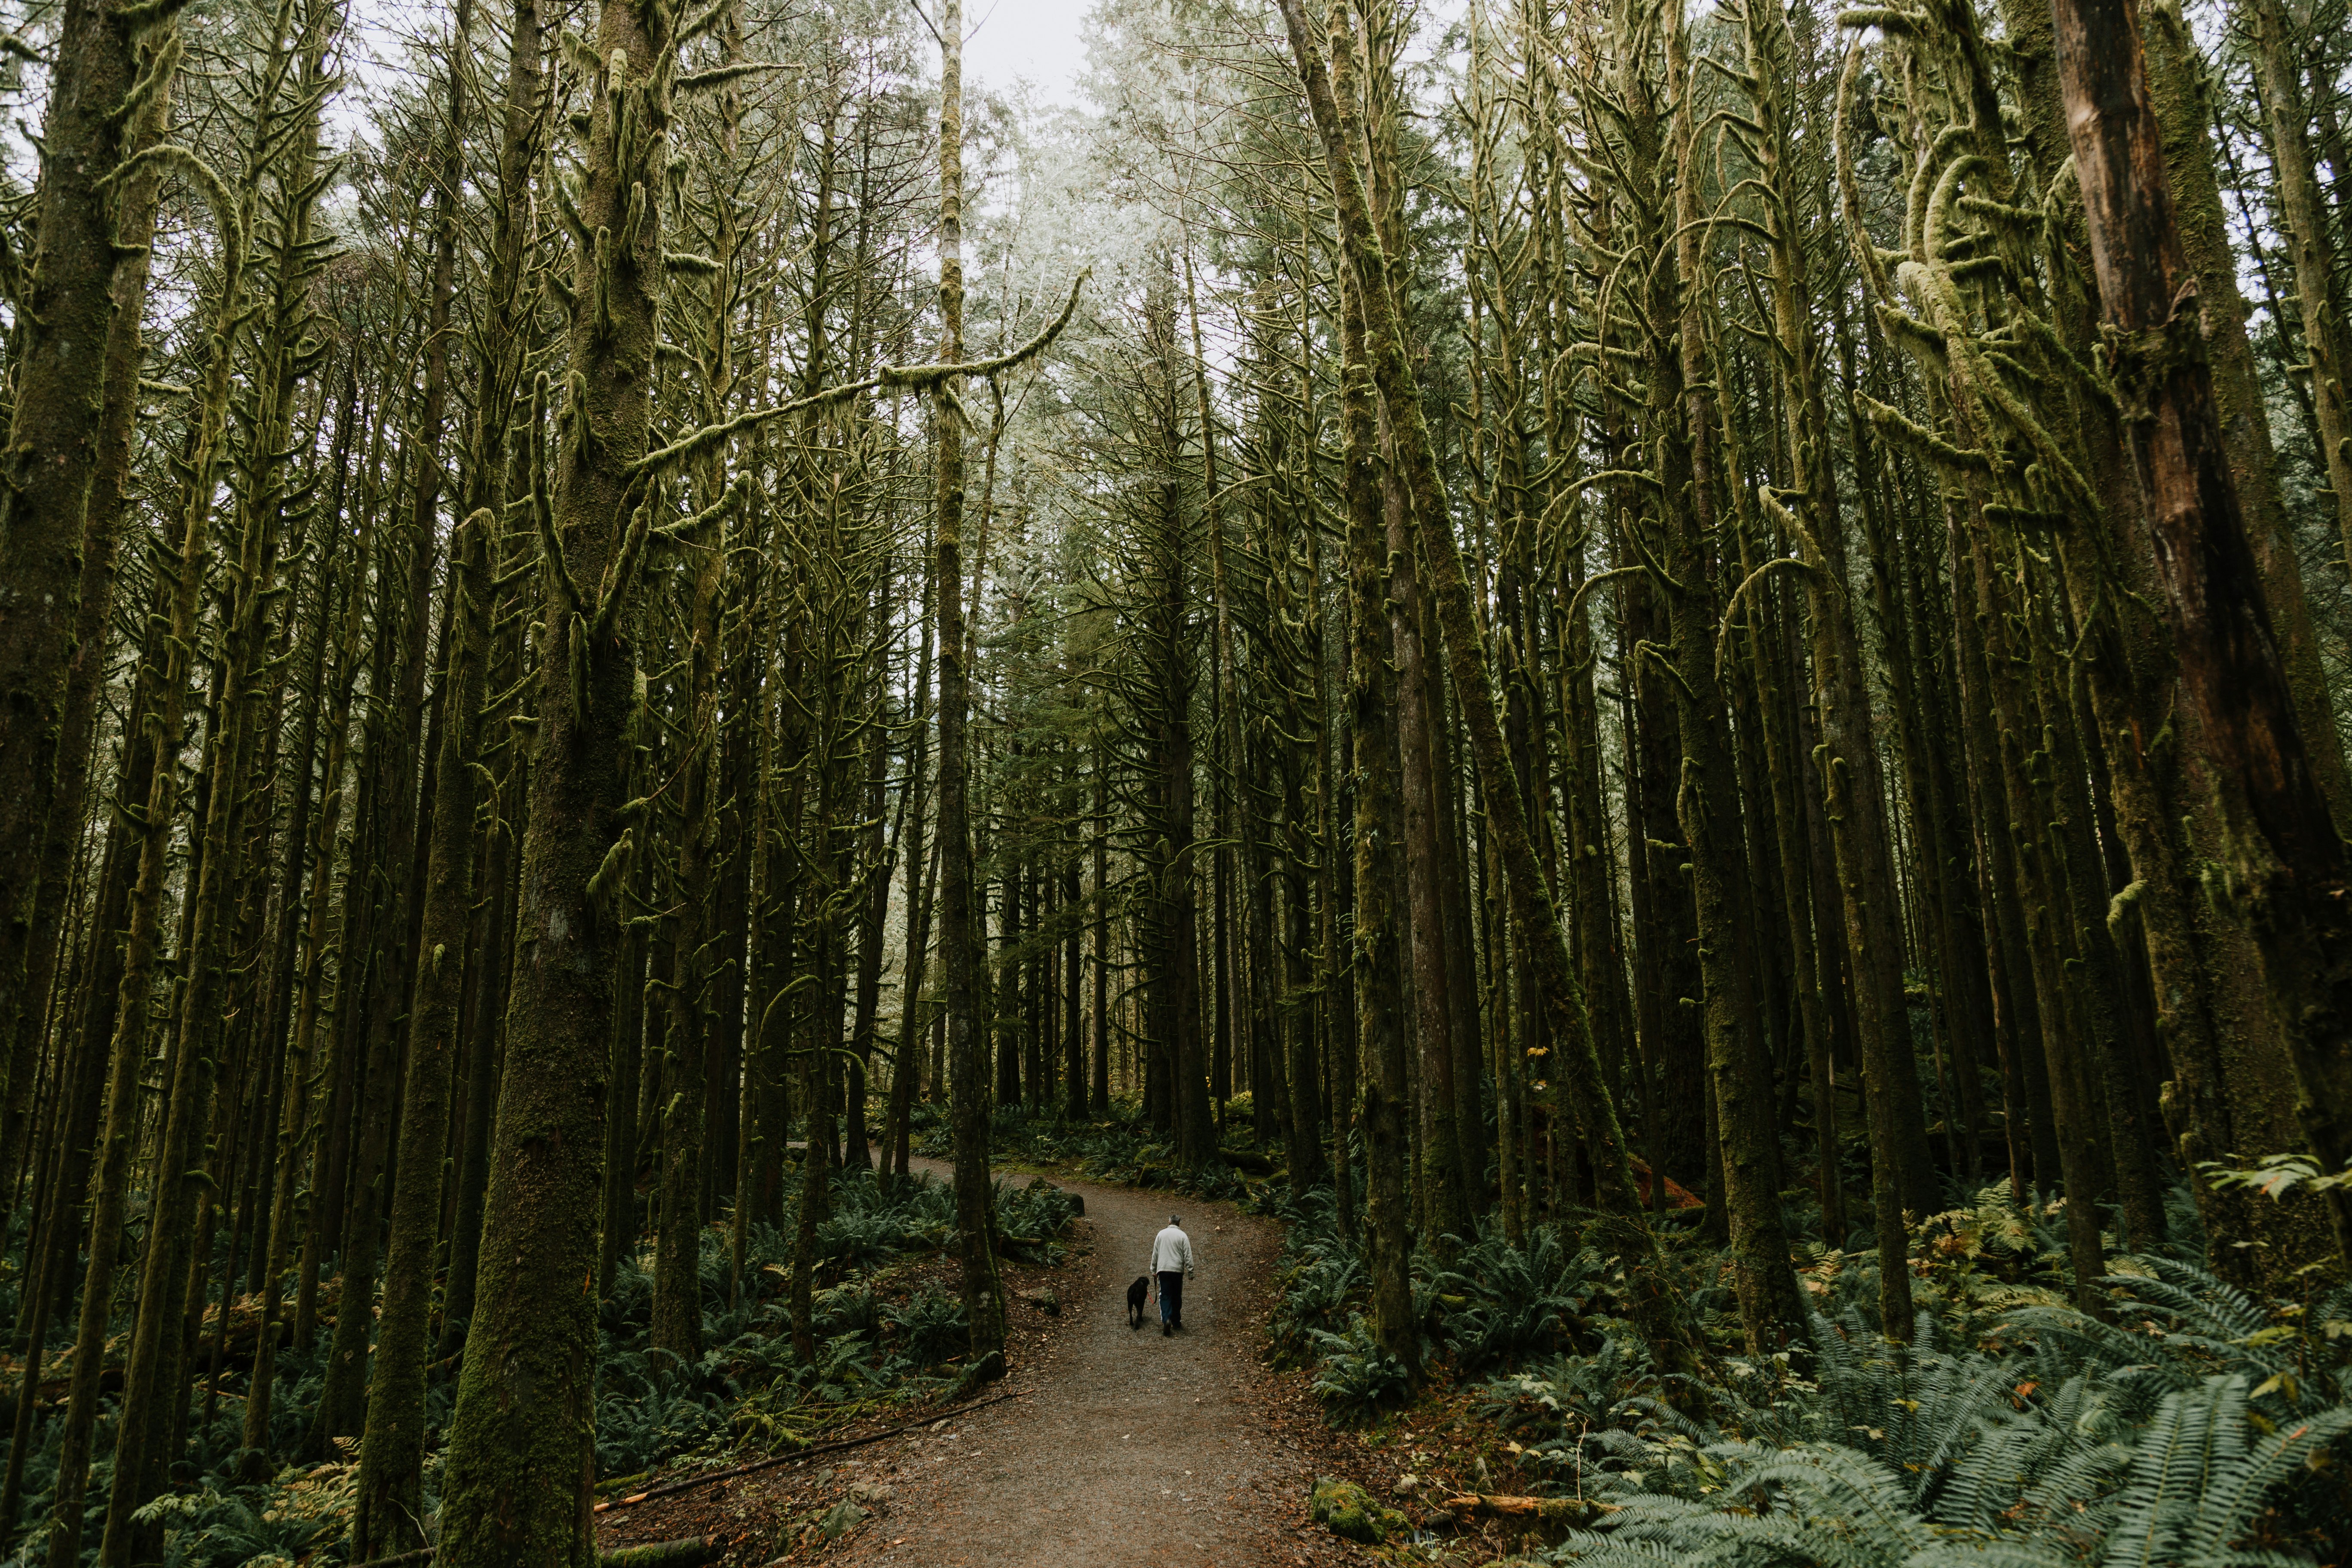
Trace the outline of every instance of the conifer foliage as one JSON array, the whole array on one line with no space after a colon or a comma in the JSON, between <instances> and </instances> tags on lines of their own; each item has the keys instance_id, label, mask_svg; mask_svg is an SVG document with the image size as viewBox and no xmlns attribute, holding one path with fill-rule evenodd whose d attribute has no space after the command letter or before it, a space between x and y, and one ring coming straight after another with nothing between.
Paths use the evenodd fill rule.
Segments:
<instances>
[{"instance_id":1,"label":"conifer foliage","mask_svg":"<svg viewBox=\"0 0 2352 1568\"><path fill-rule=\"evenodd\" d=\"M1335 1411L1362 1418L1440 1376L1490 1379L1499 1416L1597 1399L1596 1486L1570 1553L1792 1553L1828 1518L1854 1562L2214 1562L2297 1518L2346 1426L2323 1290L2352 1261L2352 108L2341 17L2296 0L1478 0L1437 14L1384 0L1099 5L1074 110L966 75L966 33L1031 17L868 0L456 0L388 16L328 0L62 0L0 38L0 93L22 126L0 181L0 1561L113 1568L311 1548L473 1568L584 1561L593 1483L705 1442L782 1441L910 1377L966 1392L1008 1370L1002 1249L1041 1244L1066 1218L990 1170L1006 1138L1096 1151L1122 1177L1278 1199L1297 1224L1275 1354L1316 1360ZM874 1271L917 1251L953 1257L961 1289L877 1296ZM2145 1377L2114 1323L2160 1318L2184 1352ZM2293 1367L2259 1358L2278 1300L2301 1301ZM1859 1415L1933 1384L1932 1424Z\"/></svg>"}]
</instances>

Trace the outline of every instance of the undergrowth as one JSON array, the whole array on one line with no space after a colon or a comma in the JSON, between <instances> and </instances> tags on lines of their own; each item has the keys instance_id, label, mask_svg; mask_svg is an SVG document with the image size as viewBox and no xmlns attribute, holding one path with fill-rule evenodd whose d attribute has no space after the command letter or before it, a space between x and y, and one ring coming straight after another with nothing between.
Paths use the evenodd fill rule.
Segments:
<instances>
[{"instance_id":1,"label":"undergrowth","mask_svg":"<svg viewBox=\"0 0 2352 1568\"><path fill-rule=\"evenodd\" d=\"M673 1462L723 1464L740 1450L788 1451L882 1408L926 1401L952 1385L968 1345L969 1321L960 1300L920 1277L923 1264L955 1245L953 1197L937 1179L884 1182L870 1173L835 1175L829 1216L816 1227L812 1358L795 1356L788 1303L794 1222L790 1200L781 1226L752 1227L741 1286L733 1291L725 1220L699 1234L704 1352L691 1363L649 1344L652 1253L623 1258L600 1310L594 1451L600 1492L619 1489ZM342 1563L356 1482L355 1445L339 1443L338 1462L289 1468L262 1485L239 1484L232 1478L243 1414L243 1372L227 1376L209 1423L199 1388L188 1447L171 1490L141 1516L164 1529L164 1568ZM997 1183L997 1221L1011 1251L1050 1257L1076 1205L1050 1185ZM272 1418L274 1452L295 1452L318 1402L331 1335L321 1333L306 1352L280 1350ZM61 1409L37 1426L19 1521L46 1519L55 1488ZM436 1508L437 1444L450 1414L454 1379L437 1377L429 1388L425 1509ZM86 1558L95 1554L110 1481L113 1411L101 1419ZM0 1568L18 1568L46 1555L46 1533L27 1530Z\"/></svg>"},{"instance_id":2,"label":"undergrowth","mask_svg":"<svg viewBox=\"0 0 2352 1568\"><path fill-rule=\"evenodd\" d=\"M1226 1129L1211 1161L1195 1171L1179 1163L1172 1131L1155 1130L1142 1115L1139 1096L1120 1096L1106 1117L1073 1121L1058 1111L1017 1105L998 1107L991 1117L991 1157L1000 1163L1056 1169L1092 1181L1258 1206L1267 1203L1275 1163L1255 1149L1248 1134L1249 1101L1245 1095L1227 1102ZM918 1107L914 1119L916 1152L937 1159L950 1157L949 1135L943 1111L927 1105Z\"/></svg>"},{"instance_id":3,"label":"undergrowth","mask_svg":"<svg viewBox=\"0 0 2352 1568\"><path fill-rule=\"evenodd\" d=\"M2074 1307L2060 1206L2014 1205L1998 1185L1920 1226L1913 1260L1917 1315L1909 1346L1886 1339L1876 1316L1875 1256L1811 1246L1799 1272L1814 1307L1809 1341L1769 1358L1742 1355L1720 1255L1688 1238L1669 1245L1668 1265L1711 1350L1701 1375L1664 1373L1624 1316L1620 1268L1566 1229L1542 1226L1515 1246L1489 1226L1413 1259L1413 1306L1426 1385L1379 1346L1362 1318L1369 1282L1326 1192L1293 1207L1268 1350L1276 1362L1312 1369L1313 1387L1338 1425L1369 1425L1433 1387L1462 1394L1536 1497L1569 1500L1525 1563L1622 1565L1688 1562L1886 1568L2339 1563L2352 1549L2352 1287L2259 1301L2199 1268L2194 1222L2175 1209L2180 1252L2116 1257L2098 1289L2103 1319Z\"/></svg>"}]
</instances>

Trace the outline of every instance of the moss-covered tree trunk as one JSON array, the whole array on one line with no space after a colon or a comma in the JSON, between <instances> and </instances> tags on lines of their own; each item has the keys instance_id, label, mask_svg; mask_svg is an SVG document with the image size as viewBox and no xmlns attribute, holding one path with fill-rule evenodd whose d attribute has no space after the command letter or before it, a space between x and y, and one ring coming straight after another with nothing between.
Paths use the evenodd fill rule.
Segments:
<instances>
[{"instance_id":1,"label":"moss-covered tree trunk","mask_svg":"<svg viewBox=\"0 0 2352 1568\"><path fill-rule=\"evenodd\" d=\"M1431 567L1449 671L1456 684L1490 826L1498 836L1514 915L1528 929L1531 968L1552 1028L1555 1050L1600 1184L1600 1202L1613 1213L1633 1214L1638 1205L1614 1104L1604 1082L1549 890L1543 883L1526 816L1510 767L1475 606L1452 528L1416 383L1397 317L1388 270L1357 163L1362 142L1348 94L1334 92L1335 72L1352 68L1352 33L1342 10L1333 13L1328 42L1310 28L1301 0L1283 0L1282 14L1336 196L1343 259L1357 279L1366 321L1366 354L1391 426L1413 510L1414 523Z\"/></svg>"},{"instance_id":2,"label":"moss-covered tree trunk","mask_svg":"<svg viewBox=\"0 0 2352 1568\"><path fill-rule=\"evenodd\" d=\"M73 670L100 662L121 510L103 500L92 510L93 483L110 445L104 429L109 393L124 398L122 333L134 344L145 292L155 181L124 178L127 159L161 126L181 52L174 24L180 4L137 5L120 0L75 0L64 8L53 46L56 67L42 131L30 276L14 333L11 417L0 482L0 1148L20 1148L37 1063L36 1037L18 1022L41 1005L32 965L45 848L54 809L79 812L82 801L58 794L63 746L77 725L67 709Z\"/></svg>"},{"instance_id":3,"label":"moss-covered tree trunk","mask_svg":"<svg viewBox=\"0 0 2352 1568\"><path fill-rule=\"evenodd\" d=\"M700 1247L709 1077L706 1051L709 1024L706 994L713 883L721 847L716 841L714 788L719 739L718 677L725 535L689 543L696 553L688 632L688 716L679 770L680 817L675 872L667 897L673 973L667 987L668 1020L662 1072L659 1225L655 1260L650 1344L690 1364L701 1356Z\"/></svg>"},{"instance_id":4,"label":"moss-covered tree trunk","mask_svg":"<svg viewBox=\"0 0 2352 1568\"><path fill-rule=\"evenodd\" d=\"M929 1016L923 1005L937 879L938 837L926 851L925 835L929 805L929 772L937 584L934 550L927 550L919 645L914 675L911 720L914 731L903 796L908 913L897 1034L892 1051L892 1079L885 1152L885 1164L898 1178L909 1174L912 1109L923 1080L923 1039ZM1073 1088L1075 1116L1086 1115L1083 1082Z\"/></svg>"},{"instance_id":5,"label":"moss-covered tree trunk","mask_svg":"<svg viewBox=\"0 0 2352 1568\"><path fill-rule=\"evenodd\" d=\"M332 1439L362 1436L368 1403L371 1312L343 1310L341 1301L373 1302L383 1260L384 1179L392 1172L403 1082L403 1028L418 958L415 935L423 902L416 860L422 817L428 805L418 781L429 769L425 677L430 661L441 437L448 394L447 329L456 264L454 229L435 247L417 434L421 447L407 498L412 505L386 558L404 568L405 583L395 594L387 570L378 630L378 656L390 661L391 674L370 690L367 731L373 783L365 883L377 897L368 917L365 963L347 965L341 994L359 1016L343 1019L345 1045L362 1044L357 1125L345 1173L340 1249L339 1306L324 1381L303 1451L313 1463L332 1458Z\"/></svg>"},{"instance_id":6,"label":"moss-covered tree trunk","mask_svg":"<svg viewBox=\"0 0 2352 1568\"><path fill-rule=\"evenodd\" d=\"M476 784L488 641L489 548L496 518L485 509L462 522L451 543L453 626L446 635L441 691L447 721L438 756L419 959L410 1017L410 1041L380 1314L362 1455L353 1535L360 1561L410 1551L422 1543L426 1370L454 1071L464 1036L463 991L474 895Z\"/></svg>"},{"instance_id":7,"label":"moss-covered tree trunk","mask_svg":"<svg viewBox=\"0 0 2352 1568\"><path fill-rule=\"evenodd\" d=\"M661 272L659 200L678 39L669 8L607 0L594 24L593 93L575 209L569 352L553 493L533 500L541 533L543 600L535 752L523 847L517 961L481 1247L483 1268L444 1461L441 1568L573 1568L589 1554L596 1270L621 876L633 846L620 824L636 667L628 635L645 484L636 467L646 444Z\"/></svg>"},{"instance_id":8,"label":"moss-covered tree trunk","mask_svg":"<svg viewBox=\"0 0 2352 1568\"><path fill-rule=\"evenodd\" d=\"M937 447L935 565L939 624L940 933L950 1107L950 1140L963 1303L971 1326L970 1366L975 1377L1001 1375L1005 1342L1004 1296L996 1261L988 1142L987 1034L978 1015L979 920L974 907L968 731L971 647L965 620L963 538L965 488L961 406L953 379L938 384L932 434ZM939 34L941 42L940 285L942 361L961 362L963 345L961 0L943 0Z\"/></svg>"},{"instance_id":9,"label":"moss-covered tree trunk","mask_svg":"<svg viewBox=\"0 0 2352 1568\"><path fill-rule=\"evenodd\" d=\"M139 377L145 355L142 320L163 170L146 163L122 178L113 198L112 232L125 248L111 270L102 397L84 515L75 652L67 668L53 805L47 811L37 889L28 889L30 930L0 935L0 992L11 984L5 973L16 935L26 938L24 986L11 1035L0 1034L0 1100L21 1096L13 1123L0 1108L0 1147L22 1144L40 1039L42 992L65 975L58 962L72 854L79 842L106 668L103 649L121 559ZM65 1312L83 1233L119 1006L123 929L141 858L137 828L120 814L113 820L89 919L92 937L76 1004L58 996L51 1005L73 1060L72 1090L37 1259L27 1238L24 1343L43 1344L49 1315ZM30 1443L35 1401L18 1398L5 1475L0 1475L0 1540L13 1529ZM142 803L151 791L159 737L142 729L127 737L115 786L120 800ZM122 150L135 153L161 140L171 111L171 82L164 79L144 98ZM153 645L164 623L149 615L128 711L147 712L152 699ZM150 66L173 36L157 32L142 45ZM19 371L19 402L32 394L29 361ZM0 733L16 734L14 719L0 714ZM18 918L14 908L0 910L0 923ZM11 1005L0 1000L0 1031ZM0 621L16 620L13 608L0 611Z\"/></svg>"},{"instance_id":10,"label":"moss-covered tree trunk","mask_svg":"<svg viewBox=\"0 0 2352 1568\"><path fill-rule=\"evenodd\" d=\"M1092 749L1094 806L1091 837L1093 873L1091 951L1093 1058L1089 1100L1089 1114L1107 1117L1111 1110L1109 989L1110 944L1109 938L1108 855L1110 834L1108 757L1098 739Z\"/></svg>"},{"instance_id":11,"label":"moss-covered tree trunk","mask_svg":"<svg viewBox=\"0 0 2352 1568\"><path fill-rule=\"evenodd\" d=\"M2248 306L2238 288L2238 257L2231 243L2211 140L2212 98L2206 65L2176 0L2150 0L2140 15L2148 78L2185 261L2196 276L2215 400L2231 473L2294 697L2298 722L2317 777L2342 826L2352 812L2352 790L2294 536L2263 392L2246 331ZM2339 182L2352 173L2338 166Z\"/></svg>"},{"instance_id":12,"label":"moss-covered tree trunk","mask_svg":"<svg viewBox=\"0 0 2352 1568\"><path fill-rule=\"evenodd\" d=\"M1335 92L1335 76L1350 59L1352 46L1344 6L1333 8L1326 41L1310 30L1300 0L1281 0L1282 16L1334 192L1343 261L1357 280L1366 321L1366 353L1407 482L1417 535L1431 573L1448 670L1457 689L1483 805L1513 920L1527 935L1526 971L1546 1016L1557 1076L1579 1126L1596 1180L1598 1206L1618 1219L1616 1228L1634 1264L1633 1315L1665 1353L1678 1361L1687 1353L1687 1331L1656 1258L1655 1242L1638 1221L1638 1200L1616 1109L1592 1039L1556 906L1544 877L1506 742L1476 605L1458 545L1391 285L1388 266L1355 159L1362 140L1353 117L1353 91Z\"/></svg>"},{"instance_id":13,"label":"moss-covered tree trunk","mask_svg":"<svg viewBox=\"0 0 2352 1568\"><path fill-rule=\"evenodd\" d=\"M1342 479L1347 507L1349 768L1354 793L1353 938L1349 953L1355 999L1356 1037L1345 1046L1368 1069L1358 1111L1363 1134L1372 1320L1381 1347L1417 1375L1420 1365L1420 1331L1412 1310L1408 1124L1412 1100L1395 891L1401 884L1402 803L1399 798L1396 702L1388 621L1388 552L1378 470L1378 429L1365 354L1360 285L1343 278Z\"/></svg>"},{"instance_id":14,"label":"moss-covered tree trunk","mask_svg":"<svg viewBox=\"0 0 2352 1568\"><path fill-rule=\"evenodd\" d=\"M1767 1354L1803 1331L1805 1317L1779 1210L1779 1157L1767 1052L1756 1034L1755 970L1748 882L1729 721L1716 661L1718 440L1698 192L1699 133L1686 114L1692 80L1685 27L1669 15L1664 37L1669 89L1686 106L1673 132L1676 197L1675 257L1653 256L1652 329L1660 349L1651 366L1651 397L1660 441L1664 549L1655 575L1665 592L1674 651L1647 647L1634 656L1666 661L1676 698L1683 746L1676 802L1697 912L1709 1081L1713 1094L1720 1187L1732 1254L1735 1291L1750 1353Z\"/></svg>"},{"instance_id":15,"label":"moss-covered tree trunk","mask_svg":"<svg viewBox=\"0 0 2352 1568\"><path fill-rule=\"evenodd\" d=\"M2296 1080L2299 1114L2315 1156L2331 1172L2352 1164L2352 910L2346 910L2347 855L2300 735L2294 692L2263 594L2261 574L2232 481L2198 320L2177 308L2190 268L2181 247L2137 30L2126 0L2055 0L2058 66L2104 320L2115 335L2135 511L2150 542L2189 710L2224 827L2225 876L2262 954L2265 979ZM2352 1258L2352 1206L2330 1197L2339 1251ZM2338 503L2352 500L2352 479L2337 479ZM2315 214L2297 241L2317 239ZM2341 373L2323 363L2314 379Z\"/></svg>"},{"instance_id":16,"label":"moss-covered tree trunk","mask_svg":"<svg viewBox=\"0 0 2352 1568\"><path fill-rule=\"evenodd\" d=\"M183 1387L176 1377L202 1198L213 1184L206 1145L225 1041L229 934L246 839L241 824L257 721L251 688L267 647L267 607L275 601L279 513L274 498L245 487L231 517L236 551L220 609L214 678L218 697L193 837L198 850L182 912L181 963L184 976L151 1192L135 1321L128 1348L100 1563L113 1568L130 1563L140 1525L133 1515L159 1489ZM215 490L226 463L234 343L249 306L245 295L249 239L284 84L273 68L299 47L289 5L275 16L263 61L252 68L239 108L247 164L236 187L211 186L220 238L217 271L206 300L206 349L179 499L184 540L172 609L174 647L196 644L194 619L217 508ZM164 859L174 816L163 767L144 827L163 837L145 847ZM133 994L127 964L122 1016L146 1010L145 986ZM268 443L278 426L267 414L257 439ZM290 358L277 368L290 380Z\"/></svg>"},{"instance_id":17,"label":"moss-covered tree trunk","mask_svg":"<svg viewBox=\"0 0 2352 1568\"><path fill-rule=\"evenodd\" d=\"M1807 313L1814 295L1780 99L1789 51L1779 0L1758 0L1749 8L1748 60L1766 172L1774 197L1774 307L1790 472L1802 516L1768 503L1799 542L1812 600L1811 654L1822 747L1816 755L1842 894L1843 936L1850 973L1872 1152L1873 1195L1886 1332L1906 1339L1910 1331L1907 1289L1895 1288L1907 1269L1907 1221L1940 1210L1941 1189L1932 1165L1905 989L1903 923L1873 710L1850 582L1843 515L1836 483L1820 345ZM1974 1110L1972 1090L1946 1107L1948 1122Z\"/></svg>"},{"instance_id":18,"label":"moss-covered tree trunk","mask_svg":"<svg viewBox=\"0 0 2352 1568\"><path fill-rule=\"evenodd\" d=\"M504 722L513 710L502 702L498 714L484 713L478 744L485 759L495 756L478 896L483 903L468 987L453 1214L436 1360L455 1363L474 1310L481 1226L499 1077L499 1049L513 934L514 820L521 811L527 778L523 738ZM503 519L511 499L530 494L530 443L516 437L514 409L521 387L530 303L524 274L529 184L546 124L541 97L541 21L536 0L514 0L508 16L507 67L490 249L490 272L465 491L467 514L486 507ZM511 694L523 671L528 574L520 569L536 549L523 527L502 523L489 565L502 584L490 608L491 643L484 670L486 692Z\"/></svg>"},{"instance_id":19,"label":"moss-covered tree trunk","mask_svg":"<svg viewBox=\"0 0 2352 1568\"><path fill-rule=\"evenodd\" d=\"M2352 563L2352 328L2344 319L2302 71L2303 50L2283 0L2245 0L2233 9L2252 40L2280 217L2294 278L2297 326L2320 447L2319 456L2331 493L2348 565ZM2150 123L2162 143L2150 102Z\"/></svg>"},{"instance_id":20,"label":"moss-covered tree trunk","mask_svg":"<svg viewBox=\"0 0 2352 1568\"><path fill-rule=\"evenodd\" d=\"M326 892L348 793L341 784L348 754L348 719L361 643L360 631L373 533L372 511L361 521L346 563L341 624L332 635L338 652L320 723L327 736L320 771L324 793L310 852L320 879L305 912L301 958L286 1069L302 1089L288 1100L277 1205L273 1207L256 1352L247 1385L243 1436L243 1472L249 1477L268 1476L270 1414L275 1405L278 1315L283 1309L283 1276L296 1230L304 1222L295 1184L306 1157L316 1177L319 1131L310 1072L322 1018L332 900ZM327 509L341 538L352 539L347 514L350 446L360 420L356 363L346 368ZM315 1297L315 1269L302 1276Z\"/></svg>"}]
</instances>

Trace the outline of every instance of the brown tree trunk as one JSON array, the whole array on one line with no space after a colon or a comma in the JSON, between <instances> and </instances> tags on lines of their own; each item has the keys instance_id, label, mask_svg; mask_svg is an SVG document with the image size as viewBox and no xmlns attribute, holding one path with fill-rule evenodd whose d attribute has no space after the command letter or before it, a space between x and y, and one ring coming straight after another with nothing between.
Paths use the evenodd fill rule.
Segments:
<instances>
[{"instance_id":1,"label":"brown tree trunk","mask_svg":"<svg viewBox=\"0 0 2352 1568\"><path fill-rule=\"evenodd\" d=\"M2297 1081L2300 1114L2315 1156L2328 1172L2352 1165L2352 911L2345 908L2346 851L2305 752L2292 689L2229 468L2195 302L2195 283L2180 245L2135 17L2129 0L2054 0L2060 75L2104 317L2112 333L2135 492L2130 500L2150 537L2200 762L2227 826L2230 884L2262 953L2265 978ZM2352 1215L2339 1194L2330 1199L2339 1250L2352 1258ZM2352 479L2339 480L2339 499L2352 499Z\"/></svg>"},{"instance_id":2,"label":"brown tree trunk","mask_svg":"<svg viewBox=\"0 0 2352 1568\"><path fill-rule=\"evenodd\" d=\"M441 1568L571 1568L590 1548L595 1284L622 873L624 793L636 672L627 610L635 596L641 489L635 465L645 448L662 268L658 201L674 56L670 13L614 2L599 9L593 52L604 64L593 90L578 192L565 435L552 490L532 497L542 542L544 597L537 736L523 847L517 966L480 1252L485 1263L450 1428L442 1481Z\"/></svg>"},{"instance_id":3,"label":"brown tree trunk","mask_svg":"<svg viewBox=\"0 0 2352 1568\"><path fill-rule=\"evenodd\" d=\"M0 1148L18 1148L37 1063L19 1016L40 1007L28 965L52 811L79 812L58 789L77 721L86 736L89 717L68 712L73 672L100 664L122 512L93 486L112 445L107 430L110 396L127 433L134 353L143 300L159 170L122 180L124 160L164 124L179 49L173 3L152 10L111 0L75 0L65 8L54 47L57 65L42 130L31 274L15 329L11 422L0 486Z\"/></svg>"},{"instance_id":4,"label":"brown tree trunk","mask_svg":"<svg viewBox=\"0 0 2352 1568\"><path fill-rule=\"evenodd\" d=\"M1362 1096L1373 1326L1382 1348L1417 1376L1420 1369L1420 1330L1412 1310L1406 1119L1412 1101L1394 895L1402 814L1398 797L1396 692L1391 679L1386 541L1375 465L1378 442L1371 383L1364 372L1363 287L1342 278L1345 362L1342 383L1349 614L1349 702L1355 805L1353 940L1350 952L1359 1031L1352 1046L1370 1071Z\"/></svg>"},{"instance_id":5,"label":"brown tree trunk","mask_svg":"<svg viewBox=\"0 0 2352 1568\"><path fill-rule=\"evenodd\" d=\"M932 418L937 455L936 563L940 657L940 930L950 1099L950 1128L963 1303L971 1327L970 1365L976 1379L1003 1373L1005 1345L1004 1293L996 1261L988 1142L986 1032L978 1015L979 923L974 907L967 719L970 704L970 651L965 623L963 541L964 468L961 417L953 383L942 382ZM940 289L943 361L957 362L963 355L961 0L941 0Z\"/></svg>"}]
</instances>

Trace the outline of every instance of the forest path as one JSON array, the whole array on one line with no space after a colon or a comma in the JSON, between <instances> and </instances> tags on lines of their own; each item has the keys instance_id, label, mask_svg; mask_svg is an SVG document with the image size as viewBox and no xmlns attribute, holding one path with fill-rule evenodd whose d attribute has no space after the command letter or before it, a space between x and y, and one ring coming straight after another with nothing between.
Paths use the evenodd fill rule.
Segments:
<instances>
[{"instance_id":1,"label":"forest path","mask_svg":"<svg viewBox=\"0 0 2352 1568\"><path fill-rule=\"evenodd\" d=\"M897 1458L888 1507L841 1559L853 1563L933 1568L1095 1568L1125 1561L1238 1568L1342 1560L1342 1544L1301 1522L1314 1458L1277 1427L1272 1375L1257 1359L1281 1237L1276 1226L1223 1205L1075 1182L1056 1182L1086 1200L1077 1237L1096 1251L1062 1312L1072 1317L1049 1360L1025 1364L1016 1346L1005 1389L1027 1393L908 1440ZM1186 1290L1184 1331L1160 1335L1154 1303L1141 1330L1128 1328L1126 1289L1148 1266L1150 1238L1177 1212L1194 1244L1197 1275ZM952 1173L943 1162L917 1162L944 1180Z\"/></svg>"}]
</instances>

